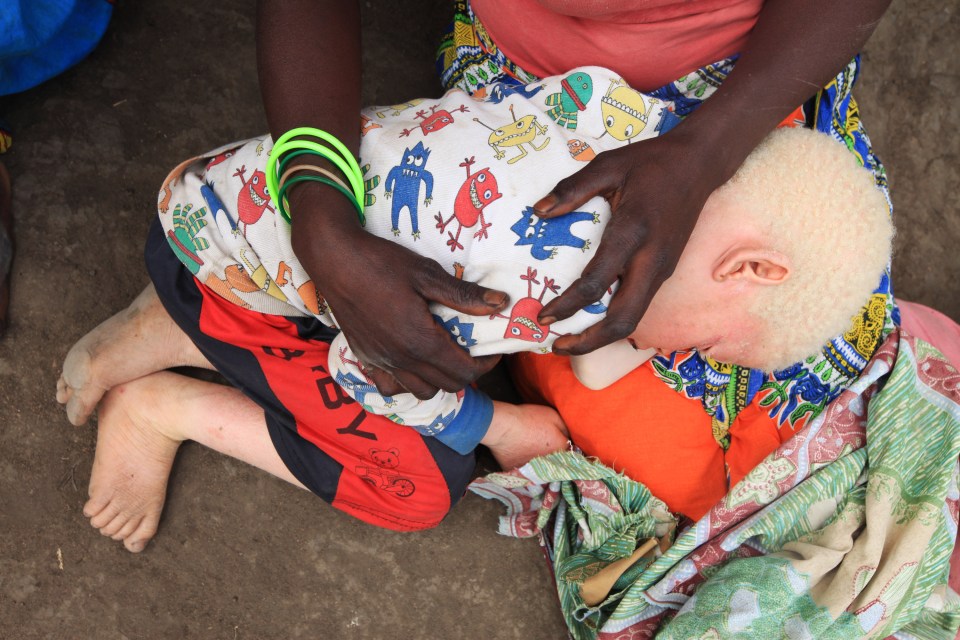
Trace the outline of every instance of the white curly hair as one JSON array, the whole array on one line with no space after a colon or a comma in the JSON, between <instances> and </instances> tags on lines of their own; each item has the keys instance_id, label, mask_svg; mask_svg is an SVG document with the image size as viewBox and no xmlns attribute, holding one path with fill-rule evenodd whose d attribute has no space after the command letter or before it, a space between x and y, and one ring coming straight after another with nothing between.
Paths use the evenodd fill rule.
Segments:
<instances>
[{"instance_id":1,"label":"white curly hair","mask_svg":"<svg viewBox=\"0 0 960 640\"><path fill-rule=\"evenodd\" d=\"M753 351L762 359L761 368L768 371L780 369L817 353L829 340L847 330L869 300L889 262L894 231L888 201L869 170L864 169L844 144L823 133L797 128L782 128L769 135L750 155L732 179L713 194L719 198L734 198L737 206L723 208L731 218L723 224L752 225L769 243L768 248L785 254L791 262L791 277L777 286L758 287L748 311L758 320L762 330L751 339Z\"/></svg>"}]
</instances>

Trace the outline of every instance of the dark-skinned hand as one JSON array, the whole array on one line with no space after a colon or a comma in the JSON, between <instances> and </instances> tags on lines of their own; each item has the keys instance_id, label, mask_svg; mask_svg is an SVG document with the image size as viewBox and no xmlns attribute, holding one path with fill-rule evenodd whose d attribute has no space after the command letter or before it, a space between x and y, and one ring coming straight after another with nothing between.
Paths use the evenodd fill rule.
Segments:
<instances>
[{"instance_id":1,"label":"dark-skinned hand","mask_svg":"<svg viewBox=\"0 0 960 640\"><path fill-rule=\"evenodd\" d=\"M544 324L570 317L580 309L599 300L611 285L620 279L620 287L612 298L605 318L581 333L558 338L553 347L556 353L575 355L587 353L631 334L660 286L672 273L709 195L722 181L722 176L695 144L681 133L682 126L666 135L601 153L586 167L558 183L553 191L534 205L535 212L545 219L571 212L596 195L604 197L612 207L612 216L605 229L596 253L577 280L541 310L539 321Z\"/></svg>"},{"instance_id":2,"label":"dark-skinned hand","mask_svg":"<svg viewBox=\"0 0 960 640\"><path fill-rule=\"evenodd\" d=\"M340 228L335 235L335 241L326 242L297 231L299 220L301 228L323 228L323 223L310 227L310 215L321 215L328 223L333 217L320 212L317 202L309 203L307 196L293 203L294 251L307 271L320 277L315 283L329 305L354 351L381 393L387 395L408 391L422 399L430 398L440 389L451 392L459 391L496 365L499 355L473 358L432 318L428 305L432 301L469 315L488 315L502 310L508 301L506 294L455 278L434 261L420 256L397 244L376 237L357 226ZM324 208L347 205L346 200L329 190L319 196Z\"/></svg>"}]
</instances>

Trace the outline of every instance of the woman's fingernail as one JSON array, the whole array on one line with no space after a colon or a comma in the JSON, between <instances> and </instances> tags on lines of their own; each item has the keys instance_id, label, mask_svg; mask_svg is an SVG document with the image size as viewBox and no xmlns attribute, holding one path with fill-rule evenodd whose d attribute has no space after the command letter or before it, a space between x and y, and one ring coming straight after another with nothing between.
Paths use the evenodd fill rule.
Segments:
<instances>
[{"instance_id":1,"label":"woman's fingernail","mask_svg":"<svg viewBox=\"0 0 960 640\"><path fill-rule=\"evenodd\" d=\"M506 298L505 294L499 292L491 291L486 291L483 296L484 302L491 306L498 307L504 304Z\"/></svg>"},{"instance_id":2,"label":"woman's fingernail","mask_svg":"<svg viewBox=\"0 0 960 640\"><path fill-rule=\"evenodd\" d=\"M553 323L556 321L556 317L552 316L546 316L538 319L540 324L543 325L548 325Z\"/></svg>"},{"instance_id":3,"label":"woman's fingernail","mask_svg":"<svg viewBox=\"0 0 960 640\"><path fill-rule=\"evenodd\" d=\"M550 193L535 204L534 207L535 212L540 213L547 213L557 204L558 200L557 196L552 193Z\"/></svg>"}]
</instances>

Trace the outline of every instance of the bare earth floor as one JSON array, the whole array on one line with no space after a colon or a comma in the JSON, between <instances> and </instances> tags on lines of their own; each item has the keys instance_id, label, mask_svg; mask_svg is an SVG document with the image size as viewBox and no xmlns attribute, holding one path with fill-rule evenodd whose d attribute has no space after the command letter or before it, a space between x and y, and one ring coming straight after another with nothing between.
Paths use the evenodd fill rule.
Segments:
<instances>
[{"instance_id":1,"label":"bare earth floor","mask_svg":"<svg viewBox=\"0 0 960 640\"><path fill-rule=\"evenodd\" d=\"M138 557L91 529L81 514L95 446L95 424L73 429L53 398L59 369L68 348L88 330L129 303L147 282L140 251L160 182L172 165L191 154L265 131L256 82L252 0L218 3L157 0L120 3L102 45L79 67L34 90L0 103L0 113L16 129L14 148L4 157L13 177L19 251L14 266L12 326L0 346L0 638L339 638L543 639L563 637L563 625L538 544L499 537L495 532L498 507L470 495L435 531L404 535L377 530L340 514L313 497L257 471L192 445L183 447L174 469L167 509L157 539ZM889 172L899 231L893 276L898 295L934 306L960 321L960 168L960 139L954 132L960 119L960 1L896 0L866 49L858 94L862 117ZM436 39L451 14L447 0L364 2L365 103L388 103L439 93L431 60Z\"/></svg>"}]
</instances>

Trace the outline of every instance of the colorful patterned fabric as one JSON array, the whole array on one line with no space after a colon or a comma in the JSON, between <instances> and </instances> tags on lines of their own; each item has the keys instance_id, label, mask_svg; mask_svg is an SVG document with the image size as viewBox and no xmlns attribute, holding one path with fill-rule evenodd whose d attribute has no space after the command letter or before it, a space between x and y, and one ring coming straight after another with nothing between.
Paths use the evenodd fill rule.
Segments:
<instances>
[{"instance_id":1,"label":"colorful patterned fabric","mask_svg":"<svg viewBox=\"0 0 960 640\"><path fill-rule=\"evenodd\" d=\"M730 428L737 415L752 402L759 402L779 425L798 430L823 412L829 403L857 378L881 341L899 322L899 315L893 298L888 269L868 303L847 332L835 338L816 355L781 371L765 372L717 362L700 356L696 351L678 352L651 360L650 364L664 382L690 399L698 400L713 420L713 433L721 447L728 448L730 441ZM457 2L456 17L438 52L437 64L442 80L447 88L456 86L469 93L491 91L500 83L516 83L517 76L530 83L530 75L505 58L475 18L466 0ZM803 125L825 132L845 143L862 164L873 171L876 181L889 200L885 170L875 155L860 121L858 107L850 92L859 74L860 61L858 56L826 87L784 122L787 126ZM735 64L735 57L709 65L655 91L651 95L674 105L674 114L681 119L693 111L720 86ZM790 314L816 312L811 310L784 309L784 331L789 331ZM467 73L467 69L484 69L484 75Z\"/></svg>"},{"instance_id":2,"label":"colorful patterned fabric","mask_svg":"<svg viewBox=\"0 0 960 640\"><path fill-rule=\"evenodd\" d=\"M536 318L543 305L577 280L597 248L612 210L601 197L547 224L534 215L532 205L560 179L576 172L595 154L653 137L676 121L671 103L633 90L614 72L598 67L583 67L527 85L491 85L484 99L454 89L437 99L414 100L399 106L363 108L360 158L367 176L365 230L438 262L448 273L508 294L513 304L508 312L472 317L436 303L430 307L438 322L473 356L528 351L548 353L557 336L583 331L602 317L613 290L576 315L545 328ZM330 327L338 327L334 315L292 249L291 226L275 213L278 194L267 193L265 175L273 141L267 136L231 144L185 162L171 171L158 197L158 214L172 251L199 281L233 303L268 315L315 316ZM383 397L367 377L343 333L333 339L328 368L344 390L369 411L408 426L464 454L473 450L486 433L494 413L491 400L471 387L456 393L441 391L425 402L408 393Z\"/></svg>"},{"instance_id":3,"label":"colorful patterned fabric","mask_svg":"<svg viewBox=\"0 0 960 640\"><path fill-rule=\"evenodd\" d=\"M960 597L947 587L949 560L957 532L960 437L960 375L932 346L894 330L879 347L861 377L803 429L758 465L700 520L680 532L660 556L644 558L628 570L599 605L587 607L580 595L580 584L613 561L629 556L643 539L668 535L673 523L662 504L643 487L575 453L565 452L536 459L518 470L475 481L470 490L502 501L508 508L499 532L521 538L541 534L550 552L563 612L574 639L665 638L880 638L896 632L898 638L953 638L960 626Z\"/></svg>"}]
</instances>

